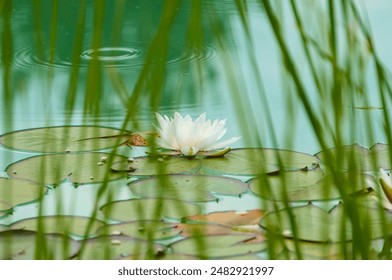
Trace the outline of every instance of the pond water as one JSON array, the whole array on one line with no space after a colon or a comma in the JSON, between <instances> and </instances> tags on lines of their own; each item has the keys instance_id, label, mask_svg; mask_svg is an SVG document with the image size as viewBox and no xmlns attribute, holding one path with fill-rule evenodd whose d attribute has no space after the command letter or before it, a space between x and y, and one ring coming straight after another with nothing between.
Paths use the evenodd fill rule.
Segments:
<instances>
[{"instance_id":1,"label":"pond water","mask_svg":"<svg viewBox=\"0 0 392 280\"><path fill-rule=\"evenodd\" d=\"M227 119L227 132L225 137L242 136L231 148L262 147L285 149L314 154L322 150L317 136L325 133L326 145L332 148L335 143L326 124L316 132L303 105L295 94L285 71L280 49L261 1L210 0L181 2L178 7L167 9L175 13L162 15L165 5L175 6L178 1L93 1L62 0L58 1L13 1L11 7L0 8L2 37L0 74L2 78L0 113L0 134L23 129L51 126L74 125L97 125L139 131L153 130L156 123L155 112L172 116L176 111L196 117L205 111L210 119ZM340 118L343 144L357 143L369 147L378 142L387 143L387 137L384 132L385 117L379 95L374 75L368 74L366 95L342 100L347 103L342 107L347 118ZM43 201L44 215L58 214L58 204L62 205L62 214L89 216L94 206L94 199L99 187L86 185L76 189L68 181L55 189L50 189ZM392 39L390 34L392 3L387 0L367 0L358 6L366 11L379 58L387 69L392 69ZM289 1L276 1L276 6L290 51L299 68L307 63ZM206 204L206 211L234 210L241 211L258 208L261 200L250 192L240 197L220 196L220 203L212 202ZM315 34L329 21L323 6L310 1L297 1L309 31ZM326 115L324 120L334 121L327 115L333 112L333 101L317 94L309 68L300 69L307 91L316 93L308 97L318 116ZM26 217L36 217L38 209L37 203L15 207L13 214L2 218L1 223L8 224ZM18 160L37 154L0 147L0 169L5 170L8 165ZM118 152L133 157L144 155L145 147L122 147ZM246 4L245 17L249 27L248 38L238 6L240 2ZM116 195L117 199L133 198L125 184ZM342 42L337 48L344 54L346 48ZM369 68L373 67L369 57L365 55ZM343 28L340 18L336 26ZM319 65L320 72L325 70L324 65ZM240 177L244 182L251 177ZM194 22L200 15L202 20ZM373 133L369 136L369 126Z\"/></svg>"}]
</instances>

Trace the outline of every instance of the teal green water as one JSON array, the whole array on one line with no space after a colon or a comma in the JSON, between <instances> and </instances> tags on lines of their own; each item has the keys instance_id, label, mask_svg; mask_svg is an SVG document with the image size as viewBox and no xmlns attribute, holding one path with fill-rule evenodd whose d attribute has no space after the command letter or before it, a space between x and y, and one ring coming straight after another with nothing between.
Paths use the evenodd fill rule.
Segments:
<instances>
[{"instance_id":1,"label":"teal green water","mask_svg":"<svg viewBox=\"0 0 392 280\"><path fill-rule=\"evenodd\" d=\"M121 128L128 110L135 110L132 119L127 122L126 128L132 130L151 130L156 122L154 112L171 115L176 111L195 117L205 111L210 119L226 118L228 127L227 137L243 136L233 147L259 146L290 149L313 154L321 150L304 109L287 87L277 44L272 34L261 4L255 0L246 1L248 9L247 15L252 41L248 40L234 1L203 1L203 42L189 46L189 21L191 2L186 0L179 9L168 36L168 46L154 45L152 41L159 27L163 1L105 1L101 8L96 1L59 1L13 1L9 16L10 35L6 35L7 17L2 15L2 36L11 40L8 48L3 39L1 72L2 82L0 112L0 133L29 128L57 125L96 124ZM358 143L369 146L376 142L386 142L383 127L384 122L376 89L375 81L369 76L366 98L356 100L354 109L349 101L344 107L349 117L342 122L343 132L355 130L344 137L345 144ZM390 31L392 4L389 0L367 0L362 5L366 8L379 56L388 69L392 68L391 41ZM63 200L64 212L70 214L87 215L92 204L89 199L97 192L93 187L74 190L71 185L65 185L55 191L50 199L45 200L45 211L55 214L58 199ZM167 67L163 75L165 81L161 88L147 87L136 105L128 103L151 50L158 54L149 62L153 71L158 71L165 60ZM290 50L299 66L305 60L299 41L296 26L285 2L279 0L281 17ZM211 204L209 210L229 209L244 210L255 208L259 201L249 194L241 199L227 198L220 204ZM324 10L311 1L298 1L309 26L314 25L314 34L325 19L318 17ZM7 150L0 146L0 169L4 170L8 164L31 154ZM220 40L210 25L211 9L224 28L224 41ZM25 216L34 216L35 204L17 208L12 218L16 220ZM313 105L323 107L323 100L319 95L310 96ZM368 117L375 136L369 139L366 122ZM125 152L133 156L143 154L143 148ZM310 79L308 69L301 69L304 80ZM119 198L129 198L126 188L119 194ZM238 86L237 96L233 96L230 92L233 86ZM274 132L268 125L268 117L272 120ZM149 83L158 84L157 75ZM155 98L153 90L159 91L159 96ZM254 72L253 64L261 71ZM266 95L262 100L261 88ZM313 85L309 82L310 93ZM328 143L333 147L332 139Z\"/></svg>"}]
</instances>

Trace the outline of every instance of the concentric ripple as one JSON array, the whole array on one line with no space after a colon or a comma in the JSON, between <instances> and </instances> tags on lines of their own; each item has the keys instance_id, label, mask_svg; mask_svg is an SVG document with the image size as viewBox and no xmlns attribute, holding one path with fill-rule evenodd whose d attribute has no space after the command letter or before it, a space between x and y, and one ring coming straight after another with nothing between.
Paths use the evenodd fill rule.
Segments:
<instances>
[{"instance_id":1,"label":"concentric ripple","mask_svg":"<svg viewBox=\"0 0 392 280\"><path fill-rule=\"evenodd\" d=\"M105 48L91 49L87 50L82 53L81 56L83 59L90 60L96 59L102 61L120 61L132 59L137 58L141 52L140 50L130 48L120 47L103 47Z\"/></svg>"},{"instance_id":2,"label":"concentric ripple","mask_svg":"<svg viewBox=\"0 0 392 280\"><path fill-rule=\"evenodd\" d=\"M16 47L14 55L13 64L16 68L28 70L35 67L48 69L52 68L66 70L72 67L76 67L87 68L93 60L98 62L100 67L105 68L120 68L139 69L146 64L146 55L149 44L141 42L128 42L118 46L107 46L99 48L87 48L75 59L71 49L36 49L29 45L23 45ZM154 59L154 63L161 61L167 60L167 65L172 65L177 66L182 64L197 63L208 63L214 61L218 56L218 51L216 46L211 43L199 48L186 48L179 43L168 48L167 58Z\"/></svg>"}]
</instances>

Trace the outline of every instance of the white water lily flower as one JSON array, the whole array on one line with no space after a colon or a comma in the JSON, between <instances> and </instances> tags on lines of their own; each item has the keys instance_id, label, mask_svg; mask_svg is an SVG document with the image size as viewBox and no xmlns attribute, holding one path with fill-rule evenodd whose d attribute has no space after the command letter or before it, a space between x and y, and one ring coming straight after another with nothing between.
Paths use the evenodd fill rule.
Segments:
<instances>
[{"instance_id":1,"label":"white water lily flower","mask_svg":"<svg viewBox=\"0 0 392 280\"><path fill-rule=\"evenodd\" d=\"M175 150L186 156L195 156L200 151L209 151L224 148L238 140L241 137L233 137L227 140L218 142L224 135L227 129L225 128L226 120L206 120L206 113L201 114L198 118L193 121L189 115L182 117L180 113L176 112L174 114L174 118L171 118L165 115L161 116L158 112L156 115L160 127L157 127L160 137L157 141L159 146L166 149Z\"/></svg>"}]
</instances>

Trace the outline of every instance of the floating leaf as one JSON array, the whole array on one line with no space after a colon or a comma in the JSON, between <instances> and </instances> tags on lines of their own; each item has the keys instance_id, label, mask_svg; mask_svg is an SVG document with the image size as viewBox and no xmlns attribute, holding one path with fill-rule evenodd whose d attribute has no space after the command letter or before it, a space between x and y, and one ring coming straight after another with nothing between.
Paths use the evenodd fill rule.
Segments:
<instances>
[{"instance_id":1,"label":"floating leaf","mask_svg":"<svg viewBox=\"0 0 392 280\"><path fill-rule=\"evenodd\" d=\"M17 178L26 179L47 184L55 184L60 182L68 177L72 182L79 183L91 183L104 181L104 179L113 180L123 177L125 174L113 172L108 168L108 159L113 157L113 161L122 160L127 157L116 155L112 155L108 153L101 153L91 152L89 153L75 153L54 154L30 157L13 163L6 168L7 173L12 177Z\"/></svg>"},{"instance_id":2,"label":"floating leaf","mask_svg":"<svg viewBox=\"0 0 392 280\"><path fill-rule=\"evenodd\" d=\"M327 165L332 164L335 168L339 166L342 170L359 171L377 171L381 168L387 169L391 169L391 160L389 154L389 145L377 143L369 149L357 144L340 147L333 148L328 150L317 153L316 156L321 159L322 162ZM326 161L329 159L330 163Z\"/></svg>"},{"instance_id":3,"label":"floating leaf","mask_svg":"<svg viewBox=\"0 0 392 280\"><path fill-rule=\"evenodd\" d=\"M38 235L37 232L21 230L10 230L8 231L0 232L0 259L19 260L33 260L37 258L42 259L68 259L76 255L80 248L80 243L66 236L57 234L52 234ZM65 243L68 246L64 246Z\"/></svg>"},{"instance_id":4,"label":"floating leaf","mask_svg":"<svg viewBox=\"0 0 392 280\"><path fill-rule=\"evenodd\" d=\"M295 223L297 232L293 232L291 221L287 213L287 209L283 209L266 214L261 220L260 225L264 228L276 234L282 235L286 237L294 237L301 240L323 242L331 242L340 241L342 236L342 226L343 206L336 207L330 213L309 203L307 206L303 206L291 208L292 215ZM350 240L352 235L350 228L344 227L345 235L347 240Z\"/></svg>"},{"instance_id":5,"label":"floating leaf","mask_svg":"<svg viewBox=\"0 0 392 280\"><path fill-rule=\"evenodd\" d=\"M199 258L212 259L223 258L242 255L258 253L266 249L266 242L251 243L250 241L256 237L253 235L215 235L211 236L199 236L183 239L171 244L174 254L183 254L195 256Z\"/></svg>"},{"instance_id":6,"label":"floating leaf","mask_svg":"<svg viewBox=\"0 0 392 280\"><path fill-rule=\"evenodd\" d=\"M0 210L2 211L11 209L17 205L26 203L31 202L40 198L48 190L43 186L38 184L31 181L9 178L0 178Z\"/></svg>"},{"instance_id":7,"label":"floating leaf","mask_svg":"<svg viewBox=\"0 0 392 280\"><path fill-rule=\"evenodd\" d=\"M351 223L346 214L342 203L328 212L311 204L304 206L291 208L291 213L296 227L296 232L294 232L290 218L288 214L287 209L283 209L268 213L260 222L261 226L271 232L290 238L294 237L300 240L316 242L333 242L348 241L352 240L354 234L360 234L353 232ZM392 216L386 212L382 212L377 208L364 207L357 203L356 211L358 215L357 222L365 227L366 236L370 239L374 239L383 236L383 226L385 225L383 221L387 220L387 227L389 231L392 229Z\"/></svg>"},{"instance_id":8,"label":"floating leaf","mask_svg":"<svg viewBox=\"0 0 392 280\"><path fill-rule=\"evenodd\" d=\"M9 227L4 225L0 225L0 231L4 231L9 230ZM3 213L0 213L0 218L2 214Z\"/></svg>"},{"instance_id":9,"label":"floating leaf","mask_svg":"<svg viewBox=\"0 0 392 280\"><path fill-rule=\"evenodd\" d=\"M191 159L184 157L161 157L157 158L153 157L136 157L131 162L128 160L124 160L113 163L111 168L115 171L129 171L131 175L138 176L146 176L162 174L175 174L188 172L194 169L200 165L200 161L197 159Z\"/></svg>"},{"instance_id":10,"label":"floating leaf","mask_svg":"<svg viewBox=\"0 0 392 280\"><path fill-rule=\"evenodd\" d=\"M151 242L147 242L143 240L125 236L108 235L90 239L83 241L85 246L81 252L77 255L76 259L93 260L108 260L131 259L155 259L157 255L162 254L166 248L165 246L158 244L152 244Z\"/></svg>"},{"instance_id":11,"label":"floating leaf","mask_svg":"<svg viewBox=\"0 0 392 280\"><path fill-rule=\"evenodd\" d=\"M307 169L315 168L318 164L319 160L314 156L293 151L274 149L250 148L245 148L243 149L234 149L227 153L224 157L210 158L206 158L202 160L202 166L216 172L221 172L236 175L250 175L274 172L282 168L286 170Z\"/></svg>"},{"instance_id":12,"label":"floating leaf","mask_svg":"<svg viewBox=\"0 0 392 280\"><path fill-rule=\"evenodd\" d=\"M142 220L138 221L108 225L98 229L97 234L106 234L125 235L130 236L135 238L148 239L148 240L153 239L155 240L171 238L179 235L180 230L176 228L177 224L175 223L169 223L161 221L147 220Z\"/></svg>"},{"instance_id":13,"label":"floating leaf","mask_svg":"<svg viewBox=\"0 0 392 280\"><path fill-rule=\"evenodd\" d=\"M252 192L266 199L277 201L283 201L286 199L289 201L298 201L321 200L341 198L341 191L347 194L352 194L359 191L376 186L374 177L363 173L347 172L325 176L323 171L318 168L310 171L300 171L281 172L263 177L256 178L249 181L249 185Z\"/></svg>"},{"instance_id":14,"label":"floating leaf","mask_svg":"<svg viewBox=\"0 0 392 280\"><path fill-rule=\"evenodd\" d=\"M0 217L2 217L2 216L7 214L8 213L2 211L7 211L12 209L13 208L12 204L8 204L10 203L4 201L0 201ZM0 197L1 197L4 195L0 193L1 194Z\"/></svg>"},{"instance_id":15,"label":"floating leaf","mask_svg":"<svg viewBox=\"0 0 392 280\"><path fill-rule=\"evenodd\" d=\"M90 227L87 235L94 234L97 230L99 228L105 225L104 222L87 217L73 216L65 216L59 215L57 216L43 216L35 218L24 219L14 223L10 227L13 229L18 229L38 231L46 233L53 233L70 234L82 236L86 236L86 230Z\"/></svg>"},{"instance_id":16,"label":"floating leaf","mask_svg":"<svg viewBox=\"0 0 392 280\"><path fill-rule=\"evenodd\" d=\"M181 231L181 235L185 237L196 236L200 236L221 235L226 235L239 233L235 231L230 227L217 224L186 224L182 223L177 225L177 229Z\"/></svg>"},{"instance_id":17,"label":"floating leaf","mask_svg":"<svg viewBox=\"0 0 392 280\"><path fill-rule=\"evenodd\" d=\"M193 175L164 175L146 179L134 181L129 186L131 191L135 194L143 197L156 198L170 198L189 201L212 201L218 199L211 194L232 195L239 195L247 191L248 187L246 183L236 179L215 176Z\"/></svg>"},{"instance_id":18,"label":"floating leaf","mask_svg":"<svg viewBox=\"0 0 392 280\"><path fill-rule=\"evenodd\" d=\"M126 131L122 131L118 129L98 126L57 126L55 127L46 127L23 130L16 131L4 134L0 138L0 143L6 147L14 149L38 152L64 152L69 151L73 152L78 151L88 151L109 148L124 142L128 139L130 133Z\"/></svg>"},{"instance_id":19,"label":"floating leaf","mask_svg":"<svg viewBox=\"0 0 392 280\"><path fill-rule=\"evenodd\" d=\"M198 205L187 202L180 201L172 199L133 199L131 200L117 201L104 205L101 209L105 216L116 220L123 221L148 220L156 220L162 218L180 219L186 216L199 214L201 210Z\"/></svg>"}]
</instances>

